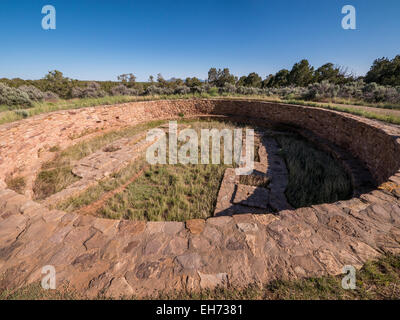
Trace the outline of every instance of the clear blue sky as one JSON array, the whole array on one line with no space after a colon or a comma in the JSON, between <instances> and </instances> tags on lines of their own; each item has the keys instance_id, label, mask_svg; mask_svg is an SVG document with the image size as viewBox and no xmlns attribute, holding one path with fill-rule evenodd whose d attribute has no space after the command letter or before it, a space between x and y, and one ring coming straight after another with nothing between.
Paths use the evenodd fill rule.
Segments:
<instances>
[{"instance_id":1,"label":"clear blue sky","mask_svg":"<svg viewBox=\"0 0 400 320\"><path fill-rule=\"evenodd\" d=\"M293 64L303 58L307 58L314 67L329 62L346 66L359 75L366 73L374 59L381 56L393 57L400 52L400 0L394 0L232 0L115 0L111 1L95 0L0 0L0 77L20 77L26 79L39 79L50 70L59 69L68 77L85 80L116 80L117 74L133 72L141 81L147 80L150 74L162 73L165 78L193 76L206 79L209 67L229 67L233 74L240 75L255 71L263 77L282 68L291 68ZM57 30L44 31L41 27L41 7L47 4L55 6L57 13ZM341 25L341 8L347 4L355 5L357 12L357 30L342 30Z\"/></svg>"}]
</instances>

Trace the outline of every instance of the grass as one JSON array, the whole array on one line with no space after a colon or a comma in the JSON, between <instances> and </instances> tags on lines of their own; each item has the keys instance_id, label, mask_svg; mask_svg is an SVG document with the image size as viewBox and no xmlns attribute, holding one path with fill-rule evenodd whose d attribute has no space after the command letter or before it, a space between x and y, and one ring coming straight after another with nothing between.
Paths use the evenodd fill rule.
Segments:
<instances>
[{"instance_id":1,"label":"grass","mask_svg":"<svg viewBox=\"0 0 400 320\"><path fill-rule=\"evenodd\" d=\"M229 165L200 164L176 165L151 165L141 176L127 187L124 191L117 194L107 201L98 213L103 217L115 219L125 219L155 221L183 221L196 218L206 218L212 215L214 210L220 185L222 181L225 170ZM190 124L191 128L197 131L199 138L201 129L217 129L234 128L233 123L207 120L202 121L194 120L184 120L179 123ZM221 164L223 161L223 140L221 140Z\"/></svg>"},{"instance_id":2,"label":"grass","mask_svg":"<svg viewBox=\"0 0 400 320\"><path fill-rule=\"evenodd\" d=\"M132 176L133 176L146 167L146 163L144 157L140 157L135 162L130 164L126 167L118 172L112 173L108 179L102 180L95 186L89 188L83 193L78 196L70 198L62 202L57 205L57 209L69 212L73 212L78 210L83 207L87 206L100 199L103 195L116 189L130 180Z\"/></svg>"},{"instance_id":3,"label":"grass","mask_svg":"<svg viewBox=\"0 0 400 320\"><path fill-rule=\"evenodd\" d=\"M11 178L7 178L5 181L7 185L8 188L18 193L23 194L24 190L25 190L26 184L25 178L21 176L16 176L18 177Z\"/></svg>"},{"instance_id":4,"label":"grass","mask_svg":"<svg viewBox=\"0 0 400 320\"><path fill-rule=\"evenodd\" d=\"M343 276L325 276L292 281L277 280L263 285L250 285L244 288L227 287L191 293L183 292L169 294L160 292L155 296L147 297L148 299L181 300L400 300L400 256L387 254L377 259L366 263L356 274L356 290L346 290L342 288L341 283ZM43 290L37 282L29 286L13 291L0 291L0 300L41 300L48 299L55 300L64 299L68 300L77 299L87 299L84 295L78 293L71 288L65 287L59 290ZM96 299L105 299L100 294ZM135 297L127 297L127 299L138 299Z\"/></svg>"},{"instance_id":5,"label":"grass","mask_svg":"<svg viewBox=\"0 0 400 320\"><path fill-rule=\"evenodd\" d=\"M213 213L219 188L224 172L228 165L204 165L200 164L196 165L154 165L148 167L143 155L142 157L118 172L113 174L111 178L100 182L97 186L90 188L80 196L71 198L57 206L60 210L74 211L89 205L103 197L106 193L114 190L127 182L141 170L145 169L144 174L128 185L123 191L116 194L105 202L98 215L109 218L118 219L150 220L154 221L163 220L176 220L180 221L193 218L203 218L208 217ZM182 119L178 123L188 125L199 133L201 129L217 129L238 127L230 122L216 121L209 119L195 120ZM221 162L223 162L223 149L221 145Z\"/></svg>"},{"instance_id":6,"label":"grass","mask_svg":"<svg viewBox=\"0 0 400 320\"><path fill-rule=\"evenodd\" d=\"M114 219L125 219L155 221L183 221L196 218L206 218L212 215L215 205L218 191L226 166L222 165L179 165L160 165L152 166L138 179L127 187L123 192L116 195L106 203L104 207L99 212L101 216Z\"/></svg>"},{"instance_id":7,"label":"grass","mask_svg":"<svg viewBox=\"0 0 400 320\"><path fill-rule=\"evenodd\" d=\"M40 200L45 199L51 195L59 192L68 186L79 180L79 177L75 176L72 172L72 167L68 166L48 170L44 170L40 172L37 176L33 186L34 198L36 200Z\"/></svg>"},{"instance_id":8,"label":"grass","mask_svg":"<svg viewBox=\"0 0 400 320\"><path fill-rule=\"evenodd\" d=\"M89 140L80 142L62 151L57 145L48 150L56 153L53 160L46 162L42 165L42 169L38 174L33 188L35 199L44 199L53 194L59 192L79 179L72 172L72 167L73 163L97 151L111 143L119 139L133 136L146 130L160 125L164 121L154 121L129 127L119 130L106 133L95 137ZM107 149L106 152L109 152L113 150Z\"/></svg>"},{"instance_id":9,"label":"grass","mask_svg":"<svg viewBox=\"0 0 400 320\"><path fill-rule=\"evenodd\" d=\"M311 143L296 135L276 135L275 137L281 148L280 154L285 160L289 175L289 180L286 192L286 196L289 203L296 208L305 207L322 203L329 203L350 198L352 193L352 188L351 181L349 177L342 166L328 154L319 150Z\"/></svg>"},{"instance_id":10,"label":"grass","mask_svg":"<svg viewBox=\"0 0 400 320\"><path fill-rule=\"evenodd\" d=\"M283 102L290 104L309 106L343 112L364 117L370 119L378 120L398 125L400 125L400 116L394 115L390 115L382 114L378 112L374 111L368 111L367 109L373 106L364 106L364 109L357 109L353 107L345 106L341 106L329 104L323 104L314 102L299 100L286 100L288 101L283 100ZM376 108L389 109L388 107L386 108L375 106ZM394 107L390 109L395 109Z\"/></svg>"},{"instance_id":11,"label":"grass","mask_svg":"<svg viewBox=\"0 0 400 320\"><path fill-rule=\"evenodd\" d=\"M270 182L270 179L267 177L259 175L253 174L251 175L244 175L240 176L239 180L240 184L243 184L251 186L267 188Z\"/></svg>"}]
</instances>

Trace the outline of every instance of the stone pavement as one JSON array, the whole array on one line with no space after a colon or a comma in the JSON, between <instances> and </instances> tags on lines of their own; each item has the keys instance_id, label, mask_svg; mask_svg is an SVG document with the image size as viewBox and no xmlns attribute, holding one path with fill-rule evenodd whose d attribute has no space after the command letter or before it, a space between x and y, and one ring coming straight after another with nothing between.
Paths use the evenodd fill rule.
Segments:
<instances>
[{"instance_id":1,"label":"stone pavement","mask_svg":"<svg viewBox=\"0 0 400 320\"><path fill-rule=\"evenodd\" d=\"M51 264L56 269L58 286L66 282L81 292L93 297L99 294L115 297L126 295L145 296L159 291L194 290L228 285L243 286L250 283L261 283L276 279L291 279L328 274L339 274L344 264L359 267L367 260L374 258L385 252L400 253L400 198L385 191L376 190L352 200L289 211L281 211L278 215L266 214L253 215L246 214L180 222L153 222L108 220L48 209L12 191L2 189L0 193L0 272L3 276L0 282L0 287L11 289L41 280L41 267ZM400 180L400 172L394 179Z\"/></svg>"},{"instance_id":2,"label":"stone pavement","mask_svg":"<svg viewBox=\"0 0 400 320\"><path fill-rule=\"evenodd\" d=\"M259 142L258 155L259 161L254 163L254 169L252 175L258 175L269 179L270 182L266 188L257 186L249 186L240 183L240 176L235 174L235 169L229 168L225 171L223 180L221 184L214 213L214 216L229 216L235 214L251 213L255 214L266 213L273 213L285 210L293 209L287 201L285 192L288 182L288 173L284 161L278 154L278 146L275 140L267 135L266 132L260 131L255 136L255 143ZM245 147L242 148L244 153Z\"/></svg>"}]
</instances>

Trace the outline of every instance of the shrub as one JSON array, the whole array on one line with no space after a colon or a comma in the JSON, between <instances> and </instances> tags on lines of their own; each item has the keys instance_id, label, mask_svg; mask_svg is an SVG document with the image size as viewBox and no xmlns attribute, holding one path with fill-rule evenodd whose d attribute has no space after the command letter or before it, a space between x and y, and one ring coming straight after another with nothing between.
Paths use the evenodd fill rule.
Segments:
<instances>
[{"instance_id":1,"label":"shrub","mask_svg":"<svg viewBox=\"0 0 400 320\"><path fill-rule=\"evenodd\" d=\"M220 88L220 92L222 93L226 93L231 94L236 93L236 86L232 84L228 83L225 83L223 87Z\"/></svg>"},{"instance_id":2,"label":"shrub","mask_svg":"<svg viewBox=\"0 0 400 320\"><path fill-rule=\"evenodd\" d=\"M218 88L216 87L210 87L207 92L212 96L217 96L219 92Z\"/></svg>"},{"instance_id":3,"label":"shrub","mask_svg":"<svg viewBox=\"0 0 400 320\"><path fill-rule=\"evenodd\" d=\"M146 95L166 95L173 94L174 92L174 90L170 88L163 88L158 86L152 85L148 87L145 92Z\"/></svg>"},{"instance_id":4,"label":"shrub","mask_svg":"<svg viewBox=\"0 0 400 320\"><path fill-rule=\"evenodd\" d=\"M134 88L129 88L122 84L116 86L111 89L111 94L115 96L122 95L136 96L139 95L139 90Z\"/></svg>"},{"instance_id":5,"label":"shrub","mask_svg":"<svg viewBox=\"0 0 400 320\"><path fill-rule=\"evenodd\" d=\"M17 115L22 117L23 118L27 118L29 116L29 112L27 110L21 109L17 109L19 110L14 110L14 113Z\"/></svg>"},{"instance_id":6,"label":"shrub","mask_svg":"<svg viewBox=\"0 0 400 320\"><path fill-rule=\"evenodd\" d=\"M102 90L100 85L96 82L89 82L85 88L77 87L72 88L71 93L72 97L75 98L97 98L106 96L106 92Z\"/></svg>"},{"instance_id":7,"label":"shrub","mask_svg":"<svg viewBox=\"0 0 400 320\"><path fill-rule=\"evenodd\" d=\"M314 83L309 85L307 89L307 92L302 96L307 100L316 100L331 99L336 97L339 91L339 86L329 82L325 80L320 83Z\"/></svg>"},{"instance_id":8,"label":"shrub","mask_svg":"<svg viewBox=\"0 0 400 320\"><path fill-rule=\"evenodd\" d=\"M237 89L237 93L244 95L255 95L260 94L264 91L262 89L250 87L240 86Z\"/></svg>"},{"instance_id":9,"label":"shrub","mask_svg":"<svg viewBox=\"0 0 400 320\"><path fill-rule=\"evenodd\" d=\"M54 100L58 100L59 98L59 97L56 93L49 91L47 91L43 93L43 99L46 101Z\"/></svg>"},{"instance_id":10,"label":"shrub","mask_svg":"<svg viewBox=\"0 0 400 320\"><path fill-rule=\"evenodd\" d=\"M192 88L191 87L191 91L194 93L203 94L201 93L206 93L207 91L205 86L196 86Z\"/></svg>"},{"instance_id":11,"label":"shrub","mask_svg":"<svg viewBox=\"0 0 400 320\"><path fill-rule=\"evenodd\" d=\"M28 94L29 98L30 99L34 101L42 101L44 97L44 96L43 92L34 86L30 85L23 85L18 88L18 89Z\"/></svg>"},{"instance_id":12,"label":"shrub","mask_svg":"<svg viewBox=\"0 0 400 320\"><path fill-rule=\"evenodd\" d=\"M374 103L379 102L400 103L400 93L398 89L396 88L391 87L381 86L373 82L368 84L364 86L362 90L363 96L363 100Z\"/></svg>"},{"instance_id":13,"label":"shrub","mask_svg":"<svg viewBox=\"0 0 400 320\"><path fill-rule=\"evenodd\" d=\"M30 100L29 95L25 92L19 89L15 88L11 88L6 85L2 83L0 83L0 105L14 106L18 105L27 107L31 107L33 103L32 104L32 100Z\"/></svg>"},{"instance_id":14,"label":"shrub","mask_svg":"<svg viewBox=\"0 0 400 320\"><path fill-rule=\"evenodd\" d=\"M190 93L190 88L185 85L183 86L179 86L175 89L174 93L177 94L186 94Z\"/></svg>"}]
</instances>

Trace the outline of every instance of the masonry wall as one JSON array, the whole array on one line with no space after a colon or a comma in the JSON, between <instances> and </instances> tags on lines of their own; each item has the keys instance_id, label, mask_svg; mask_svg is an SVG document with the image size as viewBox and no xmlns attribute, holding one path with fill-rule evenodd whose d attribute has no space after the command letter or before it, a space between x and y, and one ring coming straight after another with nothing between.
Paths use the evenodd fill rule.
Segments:
<instances>
[{"instance_id":1,"label":"masonry wall","mask_svg":"<svg viewBox=\"0 0 400 320\"><path fill-rule=\"evenodd\" d=\"M0 180L5 180L8 175L19 175L32 176L38 171L42 162L49 159L52 155L48 150L52 147L57 146L64 148L98 133L117 128L157 119L164 119L178 117L182 112L185 116L207 114L230 115L249 117L299 126L310 130L349 151L363 162L379 183L383 182L400 168L400 128L348 114L318 108L256 101L228 100L198 100L171 100L127 103L118 105L95 107L65 111L61 111L37 116L13 123L0 126Z\"/></svg>"},{"instance_id":2,"label":"masonry wall","mask_svg":"<svg viewBox=\"0 0 400 320\"><path fill-rule=\"evenodd\" d=\"M129 296L144 297L159 292L206 289L229 284L236 288L255 283L266 283L275 279L294 279L340 273L344 265L361 267L363 263L384 253L400 254L400 128L342 113L309 107L252 101L196 100L181 100L132 103L51 113L0 126L0 289L15 289L41 280L43 265L53 265L57 272L57 286L66 283L89 297L97 297L100 293L112 297ZM304 127L350 151L365 163L378 181L383 182L388 179L394 187L389 190L373 190L350 200L270 214L248 214L175 222L120 221L52 210L6 188L3 180L10 174L20 174L33 178L42 163L54 155L49 149L55 146L66 147L105 131L150 120L176 118L180 113L186 115L216 114L250 117L266 122L273 121Z\"/></svg>"}]
</instances>

